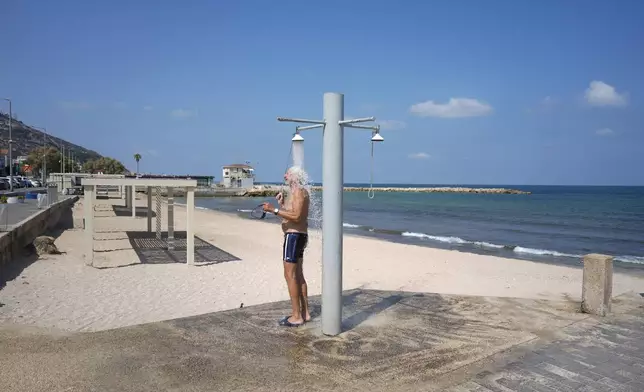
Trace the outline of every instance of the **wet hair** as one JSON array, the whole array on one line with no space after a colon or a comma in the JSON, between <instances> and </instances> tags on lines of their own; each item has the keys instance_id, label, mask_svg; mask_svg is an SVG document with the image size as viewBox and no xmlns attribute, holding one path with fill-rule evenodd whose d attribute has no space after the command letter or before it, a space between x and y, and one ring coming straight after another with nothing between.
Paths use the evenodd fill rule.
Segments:
<instances>
[{"instance_id":1,"label":"wet hair","mask_svg":"<svg viewBox=\"0 0 644 392\"><path fill-rule=\"evenodd\" d=\"M287 170L289 181L298 185L303 186L307 184L308 180L308 174L299 166L292 166Z\"/></svg>"}]
</instances>

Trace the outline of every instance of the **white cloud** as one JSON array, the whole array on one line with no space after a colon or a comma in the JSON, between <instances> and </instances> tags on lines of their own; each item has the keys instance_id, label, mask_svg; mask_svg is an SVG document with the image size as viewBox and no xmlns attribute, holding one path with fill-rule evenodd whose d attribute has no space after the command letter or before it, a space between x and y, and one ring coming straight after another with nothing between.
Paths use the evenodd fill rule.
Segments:
<instances>
[{"instance_id":1,"label":"white cloud","mask_svg":"<svg viewBox=\"0 0 644 392\"><path fill-rule=\"evenodd\" d=\"M147 105L143 107L143 110L146 111L152 111L153 109L153 107L149 105Z\"/></svg>"},{"instance_id":2,"label":"white cloud","mask_svg":"<svg viewBox=\"0 0 644 392\"><path fill-rule=\"evenodd\" d=\"M627 98L626 94L619 94L614 87L601 81L592 81L585 92L585 99L590 105L599 106L624 106L627 102Z\"/></svg>"},{"instance_id":3,"label":"white cloud","mask_svg":"<svg viewBox=\"0 0 644 392\"><path fill-rule=\"evenodd\" d=\"M408 155L408 158L413 159L422 160L431 158L430 157L430 155L424 152L420 152L416 153L412 153Z\"/></svg>"},{"instance_id":4,"label":"white cloud","mask_svg":"<svg viewBox=\"0 0 644 392\"><path fill-rule=\"evenodd\" d=\"M614 131L612 129L608 128L604 128L597 130L595 133L600 136L606 136L613 135L614 133Z\"/></svg>"},{"instance_id":5,"label":"white cloud","mask_svg":"<svg viewBox=\"0 0 644 392\"><path fill-rule=\"evenodd\" d=\"M450 98L448 102L442 105L431 100L415 104L410 107L409 111L413 114L423 117L460 118L465 117L485 116L489 114L494 110L491 106L475 99L467 98Z\"/></svg>"},{"instance_id":6,"label":"white cloud","mask_svg":"<svg viewBox=\"0 0 644 392\"><path fill-rule=\"evenodd\" d=\"M405 128L407 124L405 122L397 120L376 120L376 124L377 122L383 130L400 130Z\"/></svg>"},{"instance_id":7,"label":"white cloud","mask_svg":"<svg viewBox=\"0 0 644 392\"><path fill-rule=\"evenodd\" d=\"M187 109L183 109L179 108L181 109L175 109L170 112L171 116L175 118L187 118L196 116L196 111Z\"/></svg>"}]
</instances>

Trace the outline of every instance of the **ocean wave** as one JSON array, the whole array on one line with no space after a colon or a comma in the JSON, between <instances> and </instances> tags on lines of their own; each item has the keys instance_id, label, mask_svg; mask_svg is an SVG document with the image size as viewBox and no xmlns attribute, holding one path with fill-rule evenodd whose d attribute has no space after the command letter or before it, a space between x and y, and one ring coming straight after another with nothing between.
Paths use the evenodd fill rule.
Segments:
<instances>
[{"instance_id":1,"label":"ocean wave","mask_svg":"<svg viewBox=\"0 0 644 392\"><path fill-rule=\"evenodd\" d=\"M506 246L502 245L495 244L486 242L477 241L472 243L474 244L474 245L485 248L500 249L507 248Z\"/></svg>"},{"instance_id":2,"label":"ocean wave","mask_svg":"<svg viewBox=\"0 0 644 392\"><path fill-rule=\"evenodd\" d=\"M637 256L623 255L621 256L617 256L613 259L616 261L625 263L636 264L644 265L644 257Z\"/></svg>"},{"instance_id":3,"label":"ocean wave","mask_svg":"<svg viewBox=\"0 0 644 392\"><path fill-rule=\"evenodd\" d=\"M343 223L343 227L348 228L358 228L362 226L354 224L348 223Z\"/></svg>"},{"instance_id":4,"label":"ocean wave","mask_svg":"<svg viewBox=\"0 0 644 392\"><path fill-rule=\"evenodd\" d=\"M437 236L429 235L424 233L408 232L404 232L400 235L407 237L413 237L433 240L446 243L459 244L464 244L470 242L458 237L449 236L451 237Z\"/></svg>"},{"instance_id":5,"label":"ocean wave","mask_svg":"<svg viewBox=\"0 0 644 392\"><path fill-rule=\"evenodd\" d=\"M487 242L479 241L470 241L463 239L459 237L451 236L436 236L423 233L409 232L404 232L400 235L407 237L413 237L421 239L427 239L436 241L444 243L455 244L462 244L473 245L477 247L487 248L494 249L500 249L507 248L507 246L495 244Z\"/></svg>"},{"instance_id":6,"label":"ocean wave","mask_svg":"<svg viewBox=\"0 0 644 392\"><path fill-rule=\"evenodd\" d=\"M516 253L537 256L567 257L581 260L584 255L566 253L553 250L532 248L509 245L502 245L480 241L471 241L465 240L459 237L449 236L435 236L423 233L409 232L402 232L401 235L405 237L409 237L432 240L444 243L464 245L472 245L478 247L493 249L505 249ZM623 255L614 257L615 261L624 263L644 265L644 257L640 256Z\"/></svg>"},{"instance_id":7,"label":"ocean wave","mask_svg":"<svg viewBox=\"0 0 644 392\"><path fill-rule=\"evenodd\" d=\"M567 257L576 258L580 258L583 256L572 254L564 253L552 250L528 248L519 246L515 246L512 250L517 253L522 253L527 254L547 256Z\"/></svg>"}]
</instances>

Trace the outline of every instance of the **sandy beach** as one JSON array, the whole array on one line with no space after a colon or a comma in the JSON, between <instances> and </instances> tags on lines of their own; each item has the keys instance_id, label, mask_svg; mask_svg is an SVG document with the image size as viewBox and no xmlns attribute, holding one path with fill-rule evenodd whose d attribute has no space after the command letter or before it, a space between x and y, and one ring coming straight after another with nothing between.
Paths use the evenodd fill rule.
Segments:
<instances>
[{"instance_id":1,"label":"sandy beach","mask_svg":"<svg viewBox=\"0 0 644 392\"><path fill-rule=\"evenodd\" d=\"M122 200L97 200L94 242L95 262L93 267L86 266L83 259L83 233L81 229L66 230L56 241L57 246L67 254L45 257L27 266L17 278L8 282L0 292L0 322L21 324L75 331L94 331L201 314L288 299L281 258L282 236L279 226L262 221L249 220L209 210L197 209L195 213L197 236L240 259L221 263L192 266L177 263L159 264L142 264L127 238L125 231L145 231L146 217L115 216L110 203L122 204ZM582 269L578 268L400 244L355 236L344 235L343 289L363 288L471 295L549 299L567 299L577 301L581 298ZM321 294L321 235L313 231L305 257L304 271L311 295ZM644 292L644 279L617 272L614 277L614 296L630 291ZM185 230L185 207L177 206L175 210L175 230ZM83 198L74 207L74 218L82 219Z\"/></svg>"}]
</instances>

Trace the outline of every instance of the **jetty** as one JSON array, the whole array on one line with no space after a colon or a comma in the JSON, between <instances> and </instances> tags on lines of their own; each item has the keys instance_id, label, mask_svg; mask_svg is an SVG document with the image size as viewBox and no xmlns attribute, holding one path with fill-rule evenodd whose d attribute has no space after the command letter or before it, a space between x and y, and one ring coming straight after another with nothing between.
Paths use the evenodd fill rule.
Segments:
<instances>
[{"instance_id":1,"label":"jetty","mask_svg":"<svg viewBox=\"0 0 644 392\"><path fill-rule=\"evenodd\" d=\"M284 185L267 185L256 185L246 188L203 187L195 187L195 197L271 197L276 195L280 192L287 192L289 188ZM372 190L377 193L464 193L487 194L503 194L526 195L532 193L530 192L513 189L501 188L482 188L460 187L373 187ZM344 192L368 192L370 187L344 187ZM185 189L181 188L174 188L174 197L185 197ZM323 186L311 186L311 190L315 192L319 192L323 190ZM147 193L147 188L137 189L137 193ZM164 197L168 196L166 190L162 188L161 195Z\"/></svg>"},{"instance_id":2,"label":"jetty","mask_svg":"<svg viewBox=\"0 0 644 392\"><path fill-rule=\"evenodd\" d=\"M487 194L507 194L526 195L531 193L531 192L505 188L481 188L459 187L406 187L402 188L398 187L344 187L344 192L368 192L369 190L380 193L464 193ZM274 196L281 191L285 190L285 186L273 185L258 185L237 194L240 196L251 197L261 197ZM312 186L311 191L323 191L323 186Z\"/></svg>"}]
</instances>

